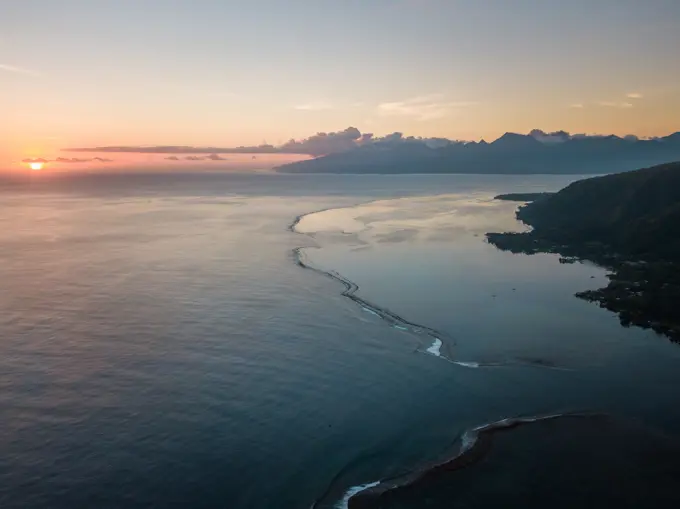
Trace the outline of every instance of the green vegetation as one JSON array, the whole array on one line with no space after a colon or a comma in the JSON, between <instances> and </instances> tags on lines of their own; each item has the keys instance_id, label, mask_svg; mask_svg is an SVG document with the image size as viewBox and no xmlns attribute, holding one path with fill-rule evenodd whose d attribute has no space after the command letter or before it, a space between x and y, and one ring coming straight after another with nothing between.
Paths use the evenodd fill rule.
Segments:
<instances>
[{"instance_id":1,"label":"green vegetation","mask_svg":"<svg viewBox=\"0 0 680 509\"><path fill-rule=\"evenodd\" d=\"M580 292L577 297L598 303L602 307L618 313L623 326L635 325L652 329L680 342L680 162L639 170L578 181L555 194L520 207L517 213L517 218L534 227L530 233L488 233L487 240L500 249L529 254L544 252L560 254L565 263L581 260L590 260L610 270L608 286L599 290Z\"/></svg>"}]
</instances>

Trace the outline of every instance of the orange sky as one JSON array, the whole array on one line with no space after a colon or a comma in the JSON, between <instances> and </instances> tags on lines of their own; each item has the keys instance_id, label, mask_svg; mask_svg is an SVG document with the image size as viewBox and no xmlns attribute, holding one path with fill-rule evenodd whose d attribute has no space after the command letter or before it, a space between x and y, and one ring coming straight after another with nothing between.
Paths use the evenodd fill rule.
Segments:
<instances>
[{"instance_id":1,"label":"orange sky","mask_svg":"<svg viewBox=\"0 0 680 509\"><path fill-rule=\"evenodd\" d=\"M663 0L614 0L555 2L483 0L385 0L311 3L264 0L224 2L197 0L166 9L163 1L121 2L116 9L104 9L102 2L33 0L0 6L0 167L28 157L55 158L62 147L113 145L196 145L231 146L267 143L276 144L322 131L336 131L351 126L380 135L398 131L411 135L472 140L496 138L506 131L525 132L535 129L645 136L664 135L680 130L680 66L676 65L680 38L680 2Z\"/></svg>"}]
</instances>

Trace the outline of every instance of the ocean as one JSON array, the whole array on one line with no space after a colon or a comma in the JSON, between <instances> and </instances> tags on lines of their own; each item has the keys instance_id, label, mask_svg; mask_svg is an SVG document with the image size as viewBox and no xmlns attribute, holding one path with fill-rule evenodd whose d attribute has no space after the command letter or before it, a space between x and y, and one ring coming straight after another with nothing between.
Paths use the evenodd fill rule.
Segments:
<instances>
[{"instance_id":1,"label":"ocean","mask_svg":"<svg viewBox=\"0 0 680 509\"><path fill-rule=\"evenodd\" d=\"M578 177L441 175L361 176L157 172L133 174L33 174L0 186L0 506L4 508L199 508L296 509L348 507L351 495L390 479L401 479L454 457L471 430L499 420L578 413L609 414L671 437L680 427L680 410L677 406L680 358L678 346L649 331L622 327L615 315L574 297L575 292L604 285L607 273L592 264L560 264L557 256L504 254L485 242L484 232L523 229L514 219L516 203L493 201L495 193L558 190ZM513 468L470 475L487 483L517 482ZM509 434L508 443L532 443L532 437ZM383 507L418 507L411 502L397 500Z\"/></svg>"}]
</instances>

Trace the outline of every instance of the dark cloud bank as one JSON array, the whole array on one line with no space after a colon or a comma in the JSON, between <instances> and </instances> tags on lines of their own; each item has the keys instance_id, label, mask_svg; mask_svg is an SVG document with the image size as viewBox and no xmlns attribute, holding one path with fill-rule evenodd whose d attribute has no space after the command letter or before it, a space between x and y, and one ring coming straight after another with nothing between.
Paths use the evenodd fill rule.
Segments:
<instances>
[{"instance_id":1,"label":"dark cloud bank","mask_svg":"<svg viewBox=\"0 0 680 509\"><path fill-rule=\"evenodd\" d=\"M308 155L317 157L335 153L348 151L359 147L371 144L381 144L416 143L431 147L444 146L455 142L441 138L426 138L404 137L402 133L396 132L384 137L376 137L371 133L361 133L356 127L349 127L342 131L326 133L321 132L301 140L291 140L279 146L264 144L256 146L222 147L166 146L116 146L73 148L67 148L63 151L73 152L143 153L164 154L211 154L200 159L193 158L188 160L221 160L219 154L239 153L262 154L293 154ZM167 160L182 160L177 156L169 156Z\"/></svg>"},{"instance_id":2,"label":"dark cloud bank","mask_svg":"<svg viewBox=\"0 0 680 509\"><path fill-rule=\"evenodd\" d=\"M31 158L23 159L22 162L25 163L79 163L96 162L106 163L114 161L110 159L98 157L90 158L73 158L60 157L50 160L51 159L37 158Z\"/></svg>"},{"instance_id":3,"label":"dark cloud bank","mask_svg":"<svg viewBox=\"0 0 680 509\"><path fill-rule=\"evenodd\" d=\"M211 154L207 156L197 156L193 155L187 156L181 158L177 156L171 156L165 157L165 160L174 161L224 161L229 159L224 157L223 157L218 154Z\"/></svg>"}]
</instances>

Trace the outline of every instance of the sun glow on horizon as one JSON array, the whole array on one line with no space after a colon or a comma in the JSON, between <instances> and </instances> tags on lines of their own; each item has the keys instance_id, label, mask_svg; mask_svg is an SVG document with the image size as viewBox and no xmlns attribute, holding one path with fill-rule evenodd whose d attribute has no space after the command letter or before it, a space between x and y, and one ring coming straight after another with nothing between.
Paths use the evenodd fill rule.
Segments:
<instances>
[{"instance_id":1,"label":"sun glow on horizon","mask_svg":"<svg viewBox=\"0 0 680 509\"><path fill-rule=\"evenodd\" d=\"M31 170L36 171L42 170L44 166L44 163L42 162L30 162L28 165Z\"/></svg>"}]
</instances>

